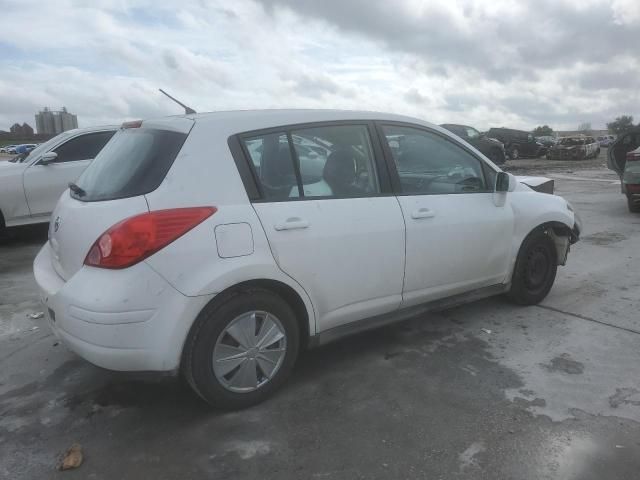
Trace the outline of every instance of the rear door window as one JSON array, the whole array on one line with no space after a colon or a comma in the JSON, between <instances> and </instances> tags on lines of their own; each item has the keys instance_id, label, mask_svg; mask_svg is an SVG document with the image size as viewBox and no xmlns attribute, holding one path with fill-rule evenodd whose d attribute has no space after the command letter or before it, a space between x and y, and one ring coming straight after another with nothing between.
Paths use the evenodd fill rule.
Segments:
<instances>
[{"instance_id":1,"label":"rear door window","mask_svg":"<svg viewBox=\"0 0 640 480\"><path fill-rule=\"evenodd\" d=\"M130 128L119 131L84 172L76 183L82 189L72 193L73 197L83 201L104 201L142 195L149 193L157 188L163 180L189 134L178 132L147 128Z\"/></svg>"},{"instance_id":2,"label":"rear door window","mask_svg":"<svg viewBox=\"0 0 640 480\"><path fill-rule=\"evenodd\" d=\"M241 136L241 142L253 168L259 184L263 201L280 201L299 198L324 198L370 196L381 192L375 166L375 159L367 125L328 125L308 128L295 128L281 132Z\"/></svg>"},{"instance_id":3,"label":"rear door window","mask_svg":"<svg viewBox=\"0 0 640 480\"><path fill-rule=\"evenodd\" d=\"M264 199L271 201L280 201L299 196L298 184L290 147L286 133L280 132L243 138L244 147L251 160L253 167L262 189Z\"/></svg>"},{"instance_id":4,"label":"rear door window","mask_svg":"<svg viewBox=\"0 0 640 480\"><path fill-rule=\"evenodd\" d=\"M53 150L58 155L56 161L59 163L94 159L116 132L114 131L106 131L87 134L76 137L64 143Z\"/></svg>"},{"instance_id":5,"label":"rear door window","mask_svg":"<svg viewBox=\"0 0 640 480\"><path fill-rule=\"evenodd\" d=\"M335 125L295 130L291 133L295 151L300 167L301 178L305 197L350 196L361 196L379 193L378 183L375 171L373 152L367 127L358 125Z\"/></svg>"}]
</instances>

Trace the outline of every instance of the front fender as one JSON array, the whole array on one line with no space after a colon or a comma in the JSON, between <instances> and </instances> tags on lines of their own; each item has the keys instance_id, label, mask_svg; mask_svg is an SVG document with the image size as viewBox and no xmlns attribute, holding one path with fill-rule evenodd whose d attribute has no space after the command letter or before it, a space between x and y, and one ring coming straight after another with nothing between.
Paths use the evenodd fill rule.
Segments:
<instances>
[{"instance_id":1,"label":"front fender","mask_svg":"<svg viewBox=\"0 0 640 480\"><path fill-rule=\"evenodd\" d=\"M570 208L567 201L563 198L558 196L535 192L528 189L519 189L510 194L509 202L514 214L514 232L510 258L509 279L513 270L522 242L535 229L543 225L565 226L569 234L569 243L574 243L579 235L581 226L578 218Z\"/></svg>"}]
</instances>

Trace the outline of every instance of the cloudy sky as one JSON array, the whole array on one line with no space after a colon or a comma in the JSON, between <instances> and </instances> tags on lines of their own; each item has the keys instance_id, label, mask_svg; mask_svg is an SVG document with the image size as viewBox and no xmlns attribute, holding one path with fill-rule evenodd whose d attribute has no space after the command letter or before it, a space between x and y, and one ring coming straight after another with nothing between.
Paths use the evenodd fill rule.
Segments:
<instances>
[{"instance_id":1,"label":"cloudy sky","mask_svg":"<svg viewBox=\"0 0 640 480\"><path fill-rule=\"evenodd\" d=\"M640 0L255 0L161 2L149 0L38 0L0 0L0 129L6 129L16 121L34 124L34 113L46 105L55 109L64 106L79 116L80 126L120 122L126 119L181 113L181 109L157 92L162 87L198 111L261 108L336 108L377 110L407 114L438 123L465 123L484 129L493 126L510 126L529 129L546 122L556 129L572 129L584 121L599 129L620 114L632 114L640 121Z\"/></svg>"}]
</instances>

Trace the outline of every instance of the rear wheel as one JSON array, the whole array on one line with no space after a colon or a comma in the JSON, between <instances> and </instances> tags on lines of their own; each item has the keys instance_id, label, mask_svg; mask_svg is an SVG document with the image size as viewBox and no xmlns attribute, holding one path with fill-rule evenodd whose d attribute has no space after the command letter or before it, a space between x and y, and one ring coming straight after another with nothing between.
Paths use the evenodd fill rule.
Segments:
<instances>
[{"instance_id":1,"label":"rear wheel","mask_svg":"<svg viewBox=\"0 0 640 480\"><path fill-rule=\"evenodd\" d=\"M508 296L514 302L523 305L531 305L539 303L546 297L553 285L557 270L557 256L554 242L543 228L533 231L524 241L519 252Z\"/></svg>"},{"instance_id":2,"label":"rear wheel","mask_svg":"<svg viewBox=\"0 0 640 480\"><path fill-rule=\"evenodd\" d=\"M299 328L292 308L276 294L264 289L253 289L233 294L227 299L204 309L193 326L186 343L181 370L189 384L205 401L214 406L226 409L241 409L262 402L283 384L293 369L299 349Z\"/></svg>"},{"instance_id":3,"label":"rear wheel","mask_svg":"<svg viewBox=\"0 0 640 480\"><path fill-rule=\"evenodd\" d=\"M513 147L510 152L510 156L512 160L516 160L519 159L520 156L518 147Z\"/></svg>"},{"instance_id":4,"label":"rear wheel","mask_svg":"<svg viewBox=\"0 0 640 480\"><path fill-rule=\"evenodd\" d=\"M634 200L633 196L629 195L627 197L629 211L633 213L640 213L640 200Z\"/></svg>"}]
</instances>

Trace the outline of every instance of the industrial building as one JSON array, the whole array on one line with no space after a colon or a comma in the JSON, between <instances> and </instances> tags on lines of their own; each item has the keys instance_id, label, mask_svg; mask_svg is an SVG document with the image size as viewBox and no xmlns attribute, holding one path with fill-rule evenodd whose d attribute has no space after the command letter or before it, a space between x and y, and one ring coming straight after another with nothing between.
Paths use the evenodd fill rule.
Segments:
<instances>
[{"instance_id":1,"label":"industrial building","mask_svg":"<svg viewBox=\"0 0 640 480\"><path fill-rule=\"evenodd\" d=\"M78 128L77 116L68 112L64 106L61 111L53 111L46 107L35 115L37 134L55 135L71 129Z\"/></svg>"}]
</instances>

